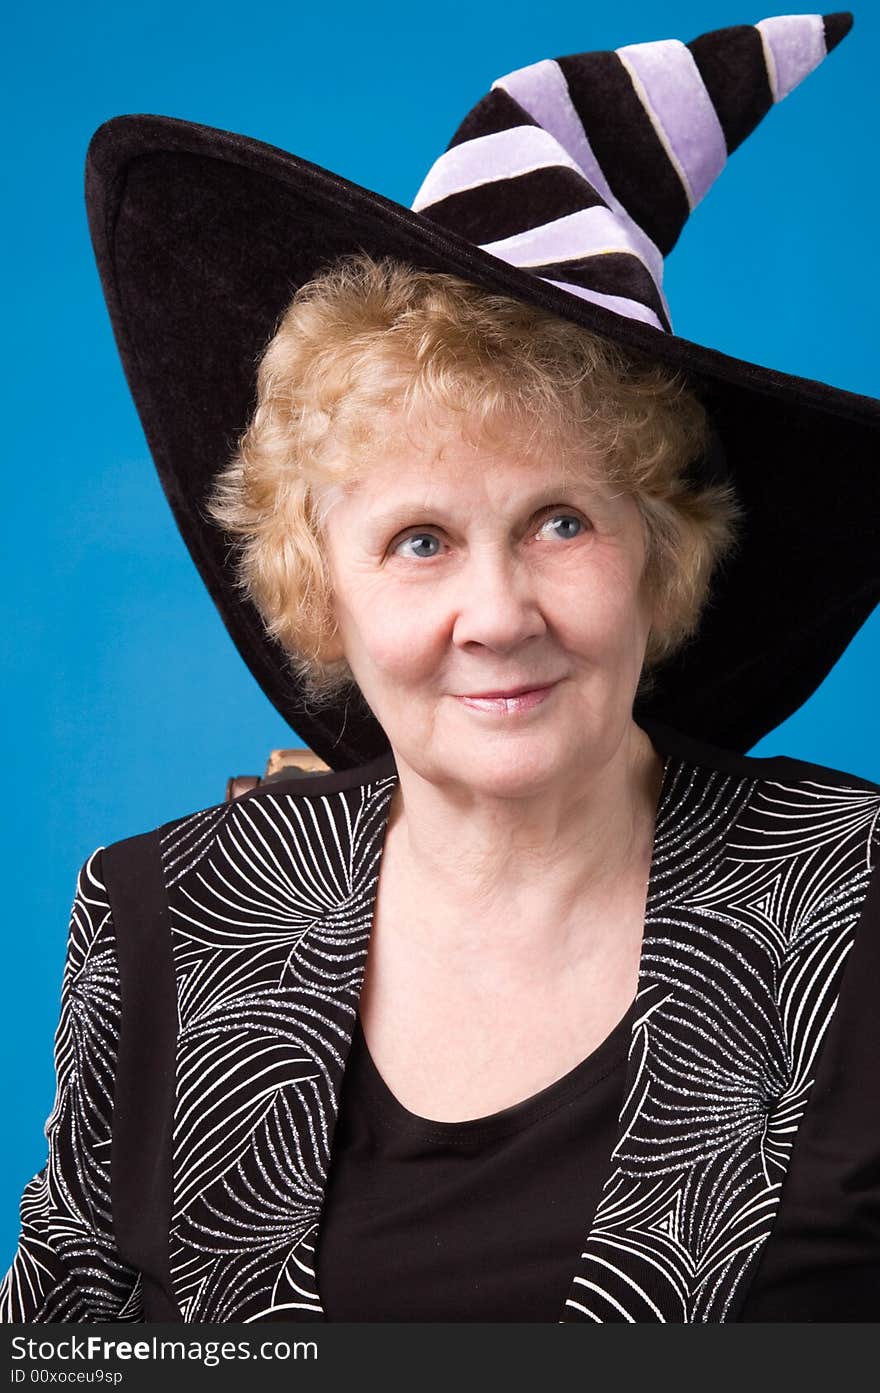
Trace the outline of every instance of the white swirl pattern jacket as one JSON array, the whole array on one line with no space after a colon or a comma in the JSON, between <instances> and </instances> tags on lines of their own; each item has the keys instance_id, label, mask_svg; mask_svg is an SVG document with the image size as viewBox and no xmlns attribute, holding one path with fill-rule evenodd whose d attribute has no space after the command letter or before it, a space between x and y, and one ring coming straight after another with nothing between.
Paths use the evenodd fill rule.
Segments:
<instances>
[{"instance_id":1,"label":"white swirl pattern jacket","mask_svg":"<svg viewBox=\"0 0 880 1393\"><path fill-rule=\"evenodd\" d=\"M367 956L386 822L398 772L390 754L357 769L266 783L245 796L95 851L81 869L72 913L56 1047L57 1094L46 1128L49 1162L23 1193L20 1247L2 1288L1 1315L6 1322L123 1321L249 1322L325 1319L315 1256L340 1094ZM573 1235L573 1280L559 1321L718 1322L735 1320L773 1237L780 1204L802 1192L812 1157L826 1157L815 1212L830 1234L829 1282L846 1244L834 1245L835 1206L845 1193L880 1264L880 1121L876 1077L879 1012L863 1013L864 984L880 963L880 787L857 777L784 758L764 760L726 753L645 721L664 764L623 1106L601 1196L589 1232ZM827 1134L830 1100L867 1118L860 1153Z\"/></svg>"}]
</instances>

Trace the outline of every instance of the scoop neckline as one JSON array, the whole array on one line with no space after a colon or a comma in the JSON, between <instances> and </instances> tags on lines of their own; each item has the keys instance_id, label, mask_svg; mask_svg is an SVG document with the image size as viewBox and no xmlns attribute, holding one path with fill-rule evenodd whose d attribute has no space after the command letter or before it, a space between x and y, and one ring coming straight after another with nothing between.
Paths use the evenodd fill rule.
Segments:
<instances>
[{"instance_id":1,"label":"scoop neckline","mask_svg":"<svg viewBox=\"0 0 880 1393\"><path fill-rule=\"evenodd\" d=\"M454 1121L435 1120L421 1116L404 1107L386 1083L372 1057L363 1031L359 1011L356 1016L352 1043L357 1051L361 1067L358 1089L382 1115L388 1126L422 1141L462 1143L493 1140L522 1131L594 1087L626 1062L636 1002L634 997L624 1015L601 1042L569 1071L528 1097L485 1116Z\"/></svg>"},{"instance_id":2,"label":"scoop neckline","mask_svg":"<svg viewBox=\"0 0 880 1393\"><path fill-rule=\"evenodd\" d=\"M359 1007L355 1016L358 1050L365 1069L358 1086L371 1095L374 1107L382 1111L387 1125L425 1140L457 1142L460 1146L468 1140L483 1139L521 1130L597 1083L627 1056L639 988L624 1015L600 1044L571 1070L531 1096L496 1112L481 1117L449 1122L422 1117L405 1108L385 1082L370 1054L362 1027ZM670 788L674 782L677 760L661 748L648 731L652 745L663 763L655 813L653 841L642 928L647 924L658 873L658 845L668 812ZM641 982L641 952L638 977Z\"/></svg>"}]
</instances>

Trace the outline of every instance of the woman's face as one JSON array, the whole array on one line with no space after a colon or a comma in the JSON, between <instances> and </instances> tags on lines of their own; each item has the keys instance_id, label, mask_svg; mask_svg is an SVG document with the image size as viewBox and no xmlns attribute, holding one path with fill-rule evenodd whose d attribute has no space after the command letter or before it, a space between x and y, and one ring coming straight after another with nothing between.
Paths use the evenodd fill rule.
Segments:
<instances>
[{"instance_id":1,"label":"woman's face","mask_svg":"<svg viewBox=\"0 0 880 1393\"><path fill-rule=\"evenodd\" d=\"M404 762L435 784L455 779L502 797L534 793L560 777L602 766L627 732L650 626L649 606L642 587L645 553L641 516L633 499L596 485L561 482L561 460L536 451L473 445L434 426L412 441L404 431L364 480L337 495L328 515L327 540L340 645L369 706L384 729L399 765ZM478 706L463 697L549 684L552 689L527 709L502 702Z\"/></svg>"}]
</instances>

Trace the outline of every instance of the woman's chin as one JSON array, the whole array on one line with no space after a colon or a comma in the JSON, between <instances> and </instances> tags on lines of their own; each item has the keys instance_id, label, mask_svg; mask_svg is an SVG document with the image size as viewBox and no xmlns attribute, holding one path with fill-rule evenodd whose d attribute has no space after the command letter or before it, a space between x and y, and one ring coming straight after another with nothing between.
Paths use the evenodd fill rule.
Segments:
<instances>
[{"instance_id":1,"label":"woman's chin","mask_svg":"<svg viewBox=\"0 0 880 1393\"><path fill-rule=\"evenodd\" d=\"M560 734L543 733L539 736L482 734L456 741L454 758L450 762L469 786L488 795L518 797L536 793L554 783L570 764L570 742L566 742Z\"/></svg>"}]
</instances>

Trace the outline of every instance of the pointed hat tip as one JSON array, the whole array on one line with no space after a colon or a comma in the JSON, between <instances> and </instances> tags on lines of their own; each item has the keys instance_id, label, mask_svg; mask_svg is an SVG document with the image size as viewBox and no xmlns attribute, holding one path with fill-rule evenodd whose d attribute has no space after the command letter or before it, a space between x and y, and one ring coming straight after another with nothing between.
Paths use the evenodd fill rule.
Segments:
<instances>
[{"instance_id":1,"label":"pointed hat tip","mask_svg":"<svg viewBox=\"0 0 880 1393\"><path fill-rule=\"evenodd\" d=\"M825 32L826 49L828 53L839 44L844 37L849 33L853 26L854 18L852 12L836 12L823 16L823 20Z\"/></svg>"}]
</instances>

